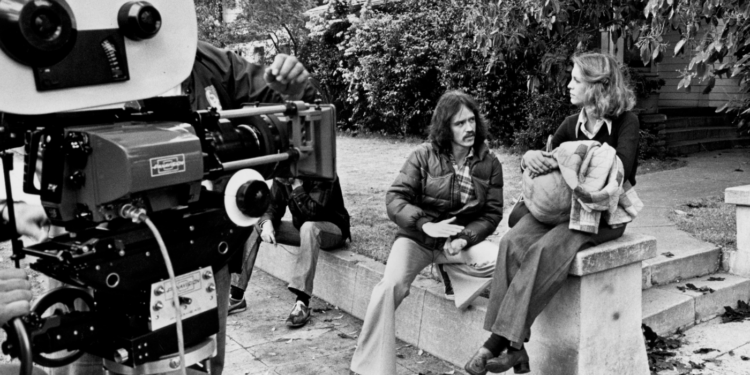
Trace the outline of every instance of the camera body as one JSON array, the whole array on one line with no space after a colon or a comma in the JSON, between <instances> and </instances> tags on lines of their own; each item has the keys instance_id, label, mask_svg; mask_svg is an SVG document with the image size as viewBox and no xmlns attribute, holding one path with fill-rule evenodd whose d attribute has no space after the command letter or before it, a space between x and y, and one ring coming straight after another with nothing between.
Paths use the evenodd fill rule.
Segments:
<instances>
[{"instance_id":1,"label":"camera body","mask_svg":"<svg viewBox=\"0 0 750 375\"><path fill-rule=\"evenodd\" d=\"M24 145L24 192L38 195L50 221L68 232L35 245L13 250L16 257L37 257L31 268L72 286L52 291L41 297L25 320L35 363L52 368L70 363L85 352L97 354L114 373L147 373L163 371L164 364L177 350L175 308L183 312L184 347L211 353L207 339L219 331L215 275L244 245L253 224L268 206L269 190L265 180L279 177L336 178L335 107L318 103L291 102L275 104L250 103L237 110L192 110L187 96L156 97L179 84L190 74L197 50L194 3L188 0L0 0L0 86L14 88L0 91L0 151ZM176 290L172 290L159 242L149 228L134 221L146 214L160 233L176 275ZM21 341L7 340L2 350L28 361L29 352ZM62 350L73 352L68 357L47 356ZM175 291L179 297L179 307L171 303Z\"/></svg>"}]
</instances>

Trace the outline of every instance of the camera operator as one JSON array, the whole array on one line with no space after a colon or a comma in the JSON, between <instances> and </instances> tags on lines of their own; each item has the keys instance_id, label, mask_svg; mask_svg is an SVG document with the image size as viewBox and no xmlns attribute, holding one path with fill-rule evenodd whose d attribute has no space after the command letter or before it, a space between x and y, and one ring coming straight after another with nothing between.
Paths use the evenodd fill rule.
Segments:
<instances>
[{"instance_id":1,"label":"camera operator","mask_svg":"<svg viewBox=\"0 0 750 375\"><path fill-rule=\"evenodd\" d=\"M26 270L12 268L10 269L0 269L0 327L14 318L26 315L30 312L30 301L32 297L31 287ZM14 207L16 218L17 233L31 238L38 239L46 235L49 223L43 208L37 205L30 205L23 202L15 202ZM0 203L0 215L3 219L0 223L0 241L5 241L9 239L15 234L9 226L9 217L7 201L3 199ZM0 374L10 374L19 373L18 365L0 364ZM42 371L35 368L33 375L44 375Z\"/></svg>"},{"instance_id":2,"label":"camera operator","mask_svg":"<svg viewBox=\"0 0 750 375\"><path fill-rule=\"evenodd\" d=\"M303 65L293 56L279 54L268 68L251 63L230 51L218 48L208 43L199 40L194 64L190 76L180 85L164 95L188 95L193 110L204 110L212 107L222 110L239 109L245 103L282 103L287 100L301 100L312 103L315 99L316 91L308 82L309 74ZM217 335L217 355L211 359L211 375L219 375L223 372L226 340L226 321L229 302L230 280L229 266L225 266L215 274L219 320L219 331ZM87 354L70 366L50 370L50 375L95 375L104 374L101 359ZM238 259L237 273L240 272L242 253L238 253Z\"/></svg>"}]
</instances>

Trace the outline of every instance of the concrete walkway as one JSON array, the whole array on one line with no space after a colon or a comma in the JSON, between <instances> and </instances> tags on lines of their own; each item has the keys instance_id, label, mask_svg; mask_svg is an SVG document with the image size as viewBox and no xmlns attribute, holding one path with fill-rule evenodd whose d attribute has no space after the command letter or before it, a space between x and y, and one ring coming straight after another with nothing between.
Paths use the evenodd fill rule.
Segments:
<instances>
[{"instance_id":1,"label":"concrete walkway","mask_svg":"<svg viewBox=\"0 0 750 375\"><path fill-rule=\"evenodd\" d=\"M301 329L290 329L284 324L295 298L287 289L285 283L259 270L255 270L246 295L248 310L230 316L227 325L227 347L225 375L350 375L349 365L362 324L360 320L317 298L313 298L311 305L313 309L312 321ZM452 364L445 362L399 340L397 344L398 368L397 375L416 375L465 374Z\"/></svg>"},{"instance_id":2,"label":"concrete walkway","mask_svg":"<svg viewBox=\"0 0 750 375\"><path fill-rule=\"evenodd\" d=\"M687 201L715 195L723 196L725 188L750 184L750 149L734 149L692 155L681 159L688 162L687 167L637 176L636 191L644 203L644 208L634 223L628 226L629 231L655 236L660 249L668 250L684 248L685 244L680 241L689 241L692 237L676 229L674 224L667 217L677 204Z\"/></svg>"}]
</instances>

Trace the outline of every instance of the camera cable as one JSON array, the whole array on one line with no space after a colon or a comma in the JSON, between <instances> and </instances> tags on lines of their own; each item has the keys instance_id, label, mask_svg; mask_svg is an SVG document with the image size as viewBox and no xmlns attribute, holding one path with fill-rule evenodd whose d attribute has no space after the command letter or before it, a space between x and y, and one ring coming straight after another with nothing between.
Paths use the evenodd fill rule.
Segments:
<instances>
[{"instance_id":1,"label":"camera cable","mask_svg":"<svg viewBox=\"0 0 750 375\"><path fill-rule=\"evenodd\" d=\"M173 267L166 246L160 233L155 225L147 215L143 209L128 204L123 206L120 212L122 217L132 219L134 222L145 223L152 232L158 244L168 272L171 286L173 291L172 295L173 303L175 307L175 315L179 357L180 361L179 368L180 374L186 375L185 363L184 340L182 324L182 317L176 283L176 279Z\"/></svg>"}]
</instances>

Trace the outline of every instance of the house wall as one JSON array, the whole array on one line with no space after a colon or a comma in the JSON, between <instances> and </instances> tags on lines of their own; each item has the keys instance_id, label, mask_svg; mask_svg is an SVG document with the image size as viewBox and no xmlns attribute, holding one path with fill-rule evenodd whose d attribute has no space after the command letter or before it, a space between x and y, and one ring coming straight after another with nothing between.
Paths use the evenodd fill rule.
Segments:
<instances>
[{"instance_id":1,"label":"house wall","mask_svg":"<svg viewBox=\"0 0 750 375\"><path fill-rule=\"evenodd\" d=\"M686 52L676 57L673 56L674 47L681 38L678 32L670 29L664 36L664 41L668 43L667 50L663 59L657 66L658 75L665 80L666 84L661 90L659 101L659 107L718 107L722 105L728 100L740 97L737 78L727 78L717 79L715 87L709 95L702 94L707 82L701 82L697 79L693 79L690 92L683 88L677 91L677 87L681 78L678 70L685 70L692 57L690 45L685 46Z\"/></svg>"}]
</instances>

